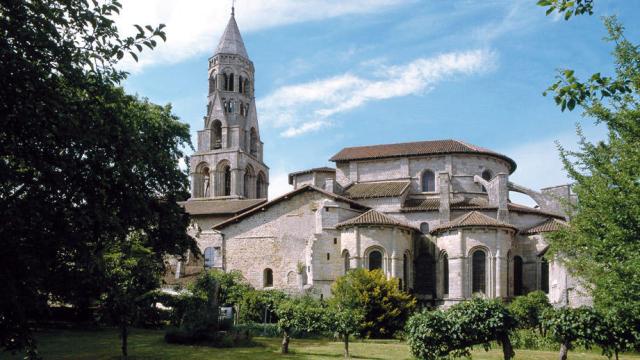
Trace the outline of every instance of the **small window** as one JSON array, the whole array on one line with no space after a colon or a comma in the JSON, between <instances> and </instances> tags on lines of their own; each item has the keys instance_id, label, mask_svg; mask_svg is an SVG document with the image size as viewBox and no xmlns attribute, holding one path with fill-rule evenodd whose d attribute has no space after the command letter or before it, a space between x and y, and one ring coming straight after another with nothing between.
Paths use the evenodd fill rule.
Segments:
<instances>
[{"instance_id":1,"label":"small window","mask_svg":"<svg viewBox=\"0 0 640 360\"><path fill-rule=\"evenodd\" d=\"M472 258L472 293L486 293L486 255L484 251L478 250L473 253Z\"/></svg>"},{"instance_id":2,"label":"small window","mask_svg":"<svg viewBox=\"0 0 640 360\"><path fill-rule=\"evenodd\" d=\"M435 174L430 170L425 170L422 175L422 191L425 192L435 192Z\"/></svg>"},{"instance_id":3,"label":"small window","mask_svg":"<svg viewBox=\"0 0 640 360\"><path fill-rule=\"evenodd\" d=\"M544 293L548 294L549 292L549 265L548 261L544 258L542 258L540 263L541 269L541 289Z\"/></svg>"},{"instance_id":4,"label":"small window","mask_svg":"<svg viewBox=\"0 0 640 360\"><path fill-rule=\"evenodd\" d=\"M444 295L448 295L449 291L449 266L448 255L445 253L443 256L443 261L442 259L443 265L443 293Z\"/></svg>"},{"instance_id":5,"label":"small window","mask_svg":"<svg viewBox=\"0 0 640 360\"><path fill-rule=\"evenodd\" d=\"M215 249L212 247L207 247L204 252L204 267L207 269L214 267L215 255Z\"/></svg>"},{"instance_id":6,"label":"small window","mask_svg":"<svg viewBox=\"0 0 640 360\"><path fill-rule=\"evenodd\" d=\"M350 256L348 251L347 250L344 254L344 270L345 274L349 271L350 267Z\"/></svg>"},{"instance_id":7,"label":"small window","mask_svg":"<svg viewBox=\"0 0 640 360\"><path fill-rule=\"evenodd\" d=\"M263 271L263 287L272 287L273 285L273 274L272 269L268 268L267 268Z\"/></svg>"},{"instance_id":8,"label":"small window","mask_svg":"<svg viewBox=\"0 0 640 360\"><path fill-rule=\"evenodd\" d=\"M333 241L334 245L338 244L337 243L337 238L334 238Z\"/></svg>"},{"instance_id":9,"label":"small window","mask_svg":"<svg viewBox=\"0 0 640 360\"><path fill-rule=\"evenodd\" d=\"M370 271L378 269L382 269L382 253L379 251L375 250L369 253L369 266L368 266Z\"/></svg>"},{"instance_id":10,"label":"small window","mask_svg":"<svg viewBox=\"0 0 640 360\"><path fill-rule=\"evenodd\" d=\"M519 256L515 256L513 260L514 268L514 295L519 296L524 294L523 283L523 259Z\"/></svg>"},{"instance_id":11,"label":"small window","mask_svg":"<svg viewBox=\"0 0 640 360\"><path fill-rule=\"evenodd\" d=\"M426 222L424 222L420 224L420 229L422 233L426 235L427 234L429 233L429 224Z\"/></svg>"},{"instance_id":12,"label":"small window","mask_svg":"<svg viewBox=\"0 0 640 360\"><path fill-rule=\"evenodd\" d=\"M326 256L327 260L330 260L330 253L327 253Z\"/></svg>"}]
</instances>

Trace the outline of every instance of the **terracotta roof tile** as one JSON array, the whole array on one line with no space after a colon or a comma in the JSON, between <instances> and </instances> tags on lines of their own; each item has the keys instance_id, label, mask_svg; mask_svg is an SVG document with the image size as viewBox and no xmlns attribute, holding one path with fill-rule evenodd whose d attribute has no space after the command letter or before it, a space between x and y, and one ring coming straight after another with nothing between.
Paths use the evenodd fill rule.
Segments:
<instances>
[{"instance_id":1,"label":"terracotta roof tile","mask_svg":"<svg viewBox=\"0 0 640 360\"><path fill-rule=\"evenodd\" d=\"M267 201L267 199L204 199L202 200L190 200L179 203L185 208L185 212L191 215L209 215L238 214L248 210Z\"/></svg>"},{"instance_id":2,"label":"terracotta roof tile","mask_svg":"<svg viewBox=\"0 0 640 360\"><path fill-rule=\"evenodd\" d=\"M353 218L337 224L336 228L342 227L362 225L381 225L394 226L401 227L413 230L419 231L420 230L410 225L389 216L379 212L372 209L358 216Z\"/></svg>"},{"instance_id":3,"label":"terracotta roof tile","mask_svg":"<svg viewBox=\"0 0 640 360\"><path fill-rule=\"evenodd\" d=\"M349 186L345 191L345 196L349 198L356 199L387 197L394 197L401 196L408 188L411 182L407 181L390 181L388 182L358 183Z\"/></svg>"},{"instance_id":4,"label":"terracotta roof tile","mask_svg":"<svg viewBox=\"0 0 640 360\"><path fill-rule=\"evenodd\" d=\"M431 230L431 233L436 233L442 231L456 228L473 227L496 227L513 229L517 231L516 227L510 224L502 222L476 211L471 211L451 221L438 225Z\"/></svg>"},{"instance_id":5,"label":"terracotta roof tile","mask_svg":"<svg viewBox=\"0 0 640 360\"><path fill-rule=\"evenodd\" d=\"M491 207L489 204L487 199L475 197L477 198L463 198L453 199L450 204L451 209L494 209L497 207ZM418 210L438 210L440 203L439 198L428 198L426 199L408 199L403 206L403 210L411 211Z\"/></svg>"},{"instance_id":6,"label":"terracotta roof tile","mask_svg":"<svg viewBox=\"0 0 640 360\"><path fill-rule=\"evenodd\" d=\"M487 149L456 140L434 140L430 141L425 141L405 143L375 145L367 146L351 147L345 148L333 156L330 160L336 162L340 161L376 159L392 157L413 156L439 154L467 153L488 155L500 158L508 162L512 172L516 169L516 165L515 161L506 156Z\"/></svg>"},{"instance_id":7,"label":"terracotta roof tile","mask_svg":"<svg viewBox=\"0 0 640 360\"><path fill-rule=\"evenodd\" d=\"M566 222L556 219L548 219L542 223L525 230L521 231L521 233L526 235L557 231L568 226Z\"/></svg>"}]
</instances>

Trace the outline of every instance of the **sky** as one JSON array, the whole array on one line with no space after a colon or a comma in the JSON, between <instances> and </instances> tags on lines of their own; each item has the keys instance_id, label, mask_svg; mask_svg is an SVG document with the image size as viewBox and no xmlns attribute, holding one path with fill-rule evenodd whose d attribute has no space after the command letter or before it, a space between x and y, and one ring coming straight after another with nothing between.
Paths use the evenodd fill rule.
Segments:
<instances>
[{"instance_id":1,"label":"sky","mask_svg":"<svg viewBox=\"0 0 640 360\"><path fill-rule=\"evenodd\" d=\"M572 68L581 79L597 72L612 74L612 45L602 40L606 34L600 16L616 15L626 27L627 38L640 43L640 0L596 0L594 16L579 16L566 21L555 15L545 16L545 10L530 0L235 0L235 16L249 55L255 66L255 91L261 139L264 143L264 161L270 168L269 198L291 191L287 181L287 173L313 167L334 165L327 160L343 147L441 139L457 139L500 152L514 159L519 166L509 180L533 189L569 183L559 158L556 142L569 149L577 148L576 124L580 125L589 139L601 139L606 131L578 111L561 112L550 96L541 95L553 81L558 69ZM213 53L230 15L232 0L125 0L117 23L121 33L136 33L133 24L166 24L167 40L155 50L143 52L138 63L127 60L119 65L131 74L124 84L125 89L160 104L172 103L174 111L190 128L194 145L197 131L203 128L207 93L207 60ZM532 204L532 200L512 193L512 200Z\"/></svg>"}]
</instances>

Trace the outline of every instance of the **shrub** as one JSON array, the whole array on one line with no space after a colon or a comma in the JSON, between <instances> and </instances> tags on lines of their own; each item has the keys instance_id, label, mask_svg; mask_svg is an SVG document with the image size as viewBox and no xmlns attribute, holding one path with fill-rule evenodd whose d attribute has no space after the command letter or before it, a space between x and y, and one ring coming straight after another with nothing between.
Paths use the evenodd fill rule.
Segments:
<instances>
[{"instance_id":1,"label":"shrub","mask_svg":"<svg viewBox=\"0 0 640 360\"><path fill-rule=\"evenodd\" d=\"M282 354L288 353L288 348L291 332L294 329L311 333L321 331L325 328L327 321L326 310L321 302L309 296L303 296L305 297L293 298L281 301L276 310L278 318L278 326L283 335L282 348Z\"/></svg>"},{"instance_id":2,"label":"shrub","mask_svg":"<svg viewBox=\"0 0 640 360\"><path fill-rule=\"evenodd\" d=\"M398 331L403 329L406 321L416 306L416 300L409 294L400 290L397 279L387 279L383 272L379 270L369 271L361 268L351 270L345 275L338 278L332 287L332 293L334 297L339 297L345 301L353 303L355 308L363 309L364 317L360 327L360 333L363 337L382 338L390 338Z\"/></svg>"},{"instance_id":3,"label":"shrub","mask_svg":"<svg viewBox=\"0 0 640 360\"><path fill-rule=\"evenodd\" d=\"M506 308L496 300L486 300L478 298L457 304L447 310L423 311L412 316L407 323L406 332L411 351L416 358L428 360L454 356L470 356L470 348L475 345L482 345L487 351L490 347L492 341L496 340L502 345L504 358L509 359L514 356L509 336L515 326L515 322Z\"/></svg>"},{"instance_id":4,"label":"shrub","mask_svg":"<svg viewBox=\"0 0 640 360\"><path fill-rule=\"evenodd\" d=\"M251 290L246 292L242 298L238 307L238 315L240 322L246 323L248 322L261 323L265 322L276 323L278 320L276 309L279 303L287 298L287 295L281 291L275 290Z\"/></svg>"},{"instance_id":5,"label":"shrub","mask_svg":"<svg viewBox=\"0 0 640 360\"><path fill-rule=\"evenodd\" d=\"M546 294L541 291L535 291L525 295L516 297L509 306L509 310L514 317L520 328L525 329L538 329L542 335L543 331L540 318L544 311L552 307Z\"/></svg>"}]
</instances>

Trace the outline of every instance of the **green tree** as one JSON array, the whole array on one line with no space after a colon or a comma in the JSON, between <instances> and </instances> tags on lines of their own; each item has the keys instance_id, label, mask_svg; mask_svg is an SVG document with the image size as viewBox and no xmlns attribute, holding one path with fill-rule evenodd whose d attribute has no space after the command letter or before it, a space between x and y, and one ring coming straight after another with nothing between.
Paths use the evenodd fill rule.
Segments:
<instances>
[{"instance_id":1,"label":"green tree","mask_svg":"<svg viewBox=\"0 0 640 360\"><path fill-rule=\"evenodd\" d=\"M246 293L252 290L252 288L247 282L240 271L236 270L225 272L217 269L209 270L209 272L215 279L219 285L219 297L218 301L221 306L231 306L236 307L242 300Z\"/></svg>"},{"instance_id":2,"label":"green tree","mask_svg":"<svg viewBox=\"0 0 640 360\"><path fill-rule=\"evenodd\" d=\"M540 0L536 3L540 6L547 7L546 14L548 15L554 12L563 15L565 20L569 20L572 16L586 14L593 15L593 0Z\"/></svg>"},{"instance_id":3,"label":"green tree","mask_svg":"<svg viewBox=\"0 0 640 360\"><path fill-rule=\"evenodd\" d=\"M162 27L139 27L136 36L120 37L113 19L121 7L117 1L17 0L0 2L0 179L0 215L4 219L0 231L3 244L0 253L0 280L4 288L0 303L0 347L11 350L33 345L28 321L40 319L46 312L48 303L57 301L74 304L76 309L86 308L106 290L105 255L114 249L125 249L128 233L142 231L148 238L147 246L152 250L161 265L163 255L178 255L197 247L184 231L189 219L176 202L187 197L188 177L177 166L190 139L188 128L173 115L169 106L161 107L125 94L118 84L127 75L113 66L127 53L136 58L143 47L154 48L158 38L166 38Z\"/></svg>"},{"instance_id":4,"label":"green tree","mask_svg":"<svg viewBox=\"0 0 640 360\"><path fill-rule=\"evenodd\" d=\"M598 337L602 334L604 324L601 317L594 309L586 307L578 308L565 308L551 309L546 310L543 314L543 326L548 329L549 333L560 345L560 352L559 356L560 360L566 360L568 355L568 351L572 349L575 343L580 344L588 348L597 342Z\"/></svg>"},{"instance_id":5,"label":"green tree","mask_svg":"<svg viewBox=\"0 0 640 360\"><path fill-rule=\"evenodd\" d=\"M277 307L276 312L278 316L278 326L283 335L281 350L282 354L287 354L289 350L290 335L292 330L302 331L311 333L321 331L325 328L327 322L326 311L321 302L309 296L291 298L280 302Z\"/></svg>"},{"instance_id":6,"label":"green tree","mask_svg":"<svg viewBox=\"0 0 640 360\"><path fill-rule=\"evenodd\" d=\"M105 291L100 300L102 310L120 330L122 356L125 360L128 355L127 343L128 335L128 328L135 319L138 312L145 311L139 307L149 304L142 301L145 295L157 288L164 269L155 259L155 255L148 245L149 238L143 233L135 232L128 237L127 241L111 245L104 254Z\"/></svg>"},{"instance_id":7,"label":"green tree","mask_svg":"<svg viewBox=\"0 0 640 360\"><path fill-rule=\"evenodd\" d=\"M615 76L609 77L595 74L585 82L580 81L571 70L564 70L558 76L558 81L549 88L560 107L572 110L575 106L582 107L585 116L607 127L607 140L591 143L581 133L580 150L573 152L560 147L561 156L569 176L575 182L574 189L579 201L570 208L573 214L569 227L552 235L550 240L552 252L560 255L568 268L592 286L596 306L601 309L622 308L629 314L640 314L640 279L637 275L640 264L640 243L638 239L640 228L640 135L640 49L624 37L624 29L615 17L604 18L609 40L614 43Z\"/></svg>"},{"instance_id":8,"label":"green tree","mask_svg":"<svg viewBox=\"0 0 640 360\"><path fill-rule=\"evenodd\" d=\"M351 308L358 308L364 311L364 319L360 327L361 336L376 338L391 337L398 331L403 329L405 322L416 306L416 300L409 294L400 290L397 279L387 279L383 272L379 270L371 271L359 268L349 271L346 275L339 277L332 286L332 296L342 299L345 303L354 304Z\"/></svg>"},{"instance_id":9,"label":"green tree","mask_svg":"<svg viewBox=\"0 0 640 360\"><path fill-rule=\"evenodd\" d=\"M255 290L251 289L244 294L239 306L239 318L241 322L270 323L276 323L278 319L276 310L279 304L287 298L287 296L284 292L277 290Z\"/></svg>"},{"instance_id":10,"label":"green tree","mask_svg":"<svg viewBox=\"0 0 640 360\"><path fill-rule=\"evenodd\" d=\"M365 313L360 304L356 296L352 293L345 291L346 286L343 285L343 291L332 292L332 296L328 302L328 321L327 325L328 329L335 331L342 337L344 344L344 354L345 358L349 358L349 336L358 334L361 326L365 318ZM342 281L353 281L353 278Z\"/></svg>"},{"instance_id":11,"label":"green tree","mask_svg":"<svg viewBox=\"0 0 640 360\"><path fill-rule=\"evenodd\" d=\"M537 329L541 335L544 335L542 325L540 321L541 316L544 311L552 307L546 294L540 290L528 293L527 295L516 297L509 305L509 310L514 317L520 328Z\"/></svg>"}]
</instances>

